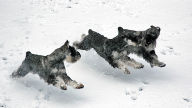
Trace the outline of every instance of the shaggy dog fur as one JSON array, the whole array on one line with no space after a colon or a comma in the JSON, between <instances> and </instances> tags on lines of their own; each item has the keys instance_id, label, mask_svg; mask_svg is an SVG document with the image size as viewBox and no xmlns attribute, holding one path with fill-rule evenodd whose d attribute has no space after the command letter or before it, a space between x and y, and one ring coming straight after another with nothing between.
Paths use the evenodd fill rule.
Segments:
<instances>
[{"instance_id":1,"label":"shaggy dog fur","mask_svg":"<svg viewBox=\"0 0 192 108\"><path fill-rule=\"evenodd\" d=\"M98 33L90 29L88 32L88 35L82 35L82 40L79 42L77 41L72 44L78 49L85 50L89 50L92 48L102 57L112 66L115 68L118 68L122 70L126 73L129 74L130 72L127 68L127 66L130 66L139 69L144 67L144 65L127 56L131 53L133 53L141 57L147 61L153 68L153 66L164 67L165 65L164 63L159 61L157 56L155 52L156 42L156 40L160 34L160 29L159 27L151 26L150 28L144 31L137 31L125 29L121 28L123 27L118 27L118 36L114 37L113 39L109 39Z\"/></svg>"},{"instance_id":2,"label":"shaggy dog fur","mask_svg":"<svg viewBox=\"0 0 192 108\"><path fill-rule=\"evenodd\" d=\"M63 60L65 60L68 62L74 63L75 62L81 58L81 57L80 53L76 51L74 47L70 46L68 41L66 41L64 45L57 49L49 55L45 56L34 54L28 51L26 54L25 60L23 61L21 65L17 70L18 71L13 72L11 76L14 78L16 78L23 77L29 73L38 74L42 80L43 79L46 82L64 90L68 89L66 85L69 85L75 88L79 89L84 87L84 85L73 80L67 75Z\"/></svg>"}]
</instances>

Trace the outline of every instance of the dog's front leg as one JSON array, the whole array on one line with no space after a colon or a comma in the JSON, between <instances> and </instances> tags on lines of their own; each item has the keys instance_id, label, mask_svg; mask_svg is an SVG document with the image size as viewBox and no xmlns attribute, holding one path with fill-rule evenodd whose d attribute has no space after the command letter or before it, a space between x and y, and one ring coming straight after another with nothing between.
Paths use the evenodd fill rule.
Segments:
<instances>
[{"instance_id":1,"label":"dog's front leg","mask_svg":"<svg viewBox=\"0 0 192 108\"><path fill-rule=\"evenodd\" d=\"M150 65L152 66L150 67L156 66L161 67L165 67L167 65L165 63L161 62L157 59L153 59Z\"/></svg>"},{"instance_id":2,"label":"dog's front leg","mask_svg":"<svg viewBox=\"0 0 192 108\"><path fill-rule=\"evenodd\" d=\"M126 64L124 60L121 59L122 54L121 56L118 52L113 52L111 57L110 55L107 59L107 60L111 66L114 66L112 67L117 68L121 70L126 74L130 74L130 71L128 69Z\"/></svg>"},{"instance_id":3,"label":"dog's front leg","mask_svg":"<svg viewBox=\"0 0 192 108\"><path fill-rule=\"evenodd\" d=\"M159 61L157 56L154 50L148 52L144 52L143 54L143 58L150 63L151 67L156 66L160 67L164 67L167 65L164 63Z\"/></svg>"},{"instance_id":4,"label":"dog's front leg","mask_svg":"<svg viewBox=\"0 0 192 108\"><path fill-rule=\"evenodd\" d=\"M78 81L73 80L65 73L64 72L61 76L64 81L67 85L74 87L72 88L80 89L84 87L85 86L81 83L76 82Z\"/></svg>"},{"instance_id":5,"label":"dog's front leg","mask_svg":"<svg viewBox=\"0 0 192 108\"><path fill-rule=\"evenodd\" d=\"M76 80L73 80L67 75L64 64L62 61L59 65L58 72L60 73L59 76L60 77L61 77L65 84L66 84L73 87L74 88L79 89L84 87L84 85L75 81Z\"/></svg>"},{"instance_id":6,"label":"dog's front leg","mask_svg":"<svg viewBox=\"0 0 192 108\"><path fill-rule=\"evenodd\" d=\"M63 61L61 61L61 62L54 65L51 64L50 68L50 72L46 72L49 73L50 73L50 74L47 79L47 83L50 84L51 84L56 87L61 89L66 90L67 88L65 81L63 79L62 74L66 72L65 67Z\"/></svg>"},{"instance_id":7,"label":"dog's front leg","mask_svg":"<svg viewBox=\"0 0 192 108\"><path fill-rule=\"evenodd\" d=\"M54 85L55 86L63 90L67 90L67 87L64 81L61 76L57 76L56 79L56 81Z\"/></svg>"},{"instance_id":8,"label":"dog's front leg","mask_svg":"<svg viewBox=\"0 0 192 108\"><path fill-rule=\"evenodd\" d=\"M63 90L67 90L67 87L64 81L60 75L60 73L53 73L52 71L51 75L48 76L47 81L48 84L52 84L54 86Z\"/></svg>"},{"instance_id":9,"label":"dog's front leg","mask_svg":"<svg viewBox=\"0 0 192 108\"><path fill-rule=\"evenodd\" d=\"M67 90L67 85L72 86L74 88L79 89L84 87L84 85L75 81L76 80L72 80L66 73L57 73L59 74L56 73L57 76L54 76L54 74L49 76L48 81L46 81L50 84L54 84L52 85L54 86L61 89L66 90Z\"/></svg>"}]
</instances>

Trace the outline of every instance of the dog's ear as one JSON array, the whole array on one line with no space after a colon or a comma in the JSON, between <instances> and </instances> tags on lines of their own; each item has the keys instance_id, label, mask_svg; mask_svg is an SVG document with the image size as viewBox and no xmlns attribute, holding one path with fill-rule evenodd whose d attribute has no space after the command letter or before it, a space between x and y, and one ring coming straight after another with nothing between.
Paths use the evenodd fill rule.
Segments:
<instances>
[{"instance_id":1,"label":"dog's ear","mask_svg":"<svg viewBox=\"0 0 192 108\"><path fill-rule=\"evenodd\" d=\"M88 34L92 34L93 33L92 29L89 29L88 32Z\"/></svg>"},{"instance_id":2,"label":"dog's ear","mask_svg":"<svg viewBox=\"0 0 192 108\"><path fill-rule=\"evenodd\" d=\"M118 27L118 33L121 34L122 33L124 29L122 27Z\"/></svg>"},{"instance_id":3,"label":"dog's ear","mask_svg":"<svg viewBox=\"0 0 192 108\"><path fill-rule=\"evenodd\" d=\"M152 28L156 26L151 25L150 27Z\"/></svg>"},{"instance_id":4,"label":"dog's ear","mask_svg":"<svg viewBox=\"0 0 192 108\"><path fill-rule=\"evenodd\" d=\"M68 48L69 46L69 41L67 40L64 45L64 46Z\"/></svg>"}]
</instances>

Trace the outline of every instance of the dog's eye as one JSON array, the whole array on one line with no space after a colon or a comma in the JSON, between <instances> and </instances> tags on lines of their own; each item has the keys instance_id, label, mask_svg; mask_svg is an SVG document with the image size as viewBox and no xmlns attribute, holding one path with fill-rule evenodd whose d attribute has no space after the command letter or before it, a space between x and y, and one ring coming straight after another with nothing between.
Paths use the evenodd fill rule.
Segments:
<instances>
[{"instance_id":1,"label":"dog's eye","mask_svg":"<svg viewBox=\"0 0 192 108\"><path fill-rule=\"evenodd\" d=\"M75 56L75 53L74 52L69 55L74 56Z\"/></svg>"},{"instance_id":2,"label":"dog's eye","mask_svg":"<svg viewBox=\"0 0 192 108\"><path fill-rule=\"evenodd\" d=\"M151 53L149 54L155 54L155 51L153 50L149 52Z\"/></svg>"}]
</instances>

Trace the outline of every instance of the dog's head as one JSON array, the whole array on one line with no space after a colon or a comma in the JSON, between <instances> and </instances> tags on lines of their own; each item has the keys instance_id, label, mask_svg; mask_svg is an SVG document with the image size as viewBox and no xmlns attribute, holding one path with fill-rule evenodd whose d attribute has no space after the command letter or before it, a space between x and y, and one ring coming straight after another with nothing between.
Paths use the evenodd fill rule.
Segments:
<instances>
[{"instance_id":1,"label":"dog's head","mask_svg":"<svg viewBox=\"0 0 192 108\"><path fill-rule=\"evenodd\" d=\"M146 30L146 34L145 34L143 39L142 42L142 46L146 48L144 49L150 50L154 50L154 49L156 46L156 41L160 34L160 29L161 31L160 27L156 27L152 25L149 29Z\"/></svg>"},{"instance_id":2,"label":"dog's head","mask_svg":"<svg viewBox=\"0 0 192 108\"><path fill-rule=\"evenodd\" d=\"M160 33L160 29L159 27L151 26L150 28L143 32L139 31L136 31L124 29L122 27L118 27L118 33L119 33L118 35L123 38L129 41L130 44L131 42L131 45L140 46L141 46L148 50L154 50L154 49L156 46L156 39L159 37Z\"/></svg>"},{"instance_id":3,"label":"dog's head","mask_svg":"<svg viewBox=\"0 0 192 108\"><path fill-rule=\"evenodd\" d=\"M81 57L80 53L72 46L69 45L69 41L67 40L64 45L65 50L66 54L66 59L65 60L70 63L73 63L79 60Z\"/></svg>"}]
</instances>

